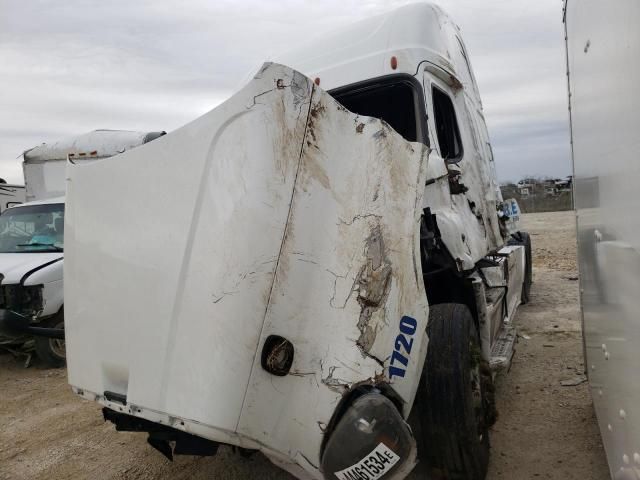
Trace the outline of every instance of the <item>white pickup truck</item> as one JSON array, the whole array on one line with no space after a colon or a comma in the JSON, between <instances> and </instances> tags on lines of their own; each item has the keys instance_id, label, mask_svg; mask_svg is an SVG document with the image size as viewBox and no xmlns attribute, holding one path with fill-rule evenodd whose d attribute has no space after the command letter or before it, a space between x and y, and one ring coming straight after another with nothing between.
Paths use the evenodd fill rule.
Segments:
<instances>
[{"instance_id":1,"label":"white pickup truck","mask_svg":"<svg viewBox=\"0 0 640 480\"><path fill-rule=\"evenodd\" d=\"M286 65L267 62L244 88L209 113L155 141L102 162L68 166L65 286L69 383L79 396L102 403L104 417L121 430L147 432L150 444L171 459L174 454L214 455L221 443L259 451L300 479L402 479L417 465L423 477L479 480L486 476L489 452L488 429L495 419L492 374L510 363L515 335L512 323L517 306L528 298L531 281L530 237L516 229L518 204L501 199L478 90L458 27L437 7L417 3L362 22L291 55Z\"/></svg>"},{"instance_id":2,"label":"white pickup truck","mask_svg":"<svg viewBox=\"0 0 640 480\"><path fill-rule=\"evenodd\" d=\"M63 366L65 362L63 269L65 190L65 172L67 159L73 159L78 166L112 156L148 142L164 134L164 132L140 132L105 130L98 130L75 137L66 139L50 144L44 144L24 152L23 161L27 202L4 210L0 216L0 345L15 351L29 345L29 340L34 339L36 355L46 364L55 367Z\"/></svg>"},{"instance_id":3,"label":"white pickup truck","mask_svg":"<svg viewBox=\"0 0 640 480\"><path fill-rule=\"evenodd\" d=\"M7 209L0 216L0 326L2 330L0 341L5 346L19 347L35 335L35 349L38 356L48 365L59 366L64 365L63 304L63 285L62 266L64 243L64 198L56 198L36 202L32 202Z\"/></svg>"}]
</instances>

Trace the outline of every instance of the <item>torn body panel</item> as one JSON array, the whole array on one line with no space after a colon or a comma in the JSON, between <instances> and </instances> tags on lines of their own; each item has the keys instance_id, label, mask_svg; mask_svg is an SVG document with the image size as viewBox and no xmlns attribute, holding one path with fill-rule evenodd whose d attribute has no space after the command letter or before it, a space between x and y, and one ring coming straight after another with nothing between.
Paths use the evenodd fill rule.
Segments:
<instances>
[{"instance_id":1,"label":"torn body panel","mask_svg":"<svg viewBox=\"0 0 640 480\"><path fill-rule=\"evenodd\" d=\"M66 300L69 383L82 395L114 408L103 392L114 392L125 398L125 412L223 443L259 449L300 476L319 478L320 446L335 407L346 390L358 383L389 383L410 411L426 352L428 307L421 273L419 228L428 154L426 146L405 141L382 121L350 113L304 76L282 65L266 64L250 84L225 103L190 124L155 141L104 162L68 166ZM271 335L278 335L292 343L295 352L289 375L274 376L261 367L261 348ZM405 375L390 378L389 368L401 318L409 317L416 322L412 351L406 353ZM166 197L168 188L179 189L180 195ZM154 301L141 301L151 289ZM121 203L107 201L117 195Z\"/></svg>"},{"instance_id":2,"label":"torn body panel","mask_svg":"<svg viewBox=\"0 0 640 480\"><path fill-rule=\"evenodd\" d=\"M429 169L434 173L429 178L435 180L426 186L423 207L430 208L436 218L443 242L460 272L472 271L478 262L490 252L496 251L504 245L505 239L501 233L497 213L502 201L501 195L494 179L492 163L478 148L468 148L460 162L453 164L448 163L435 152L430 155ZM460 122L473 123L470 109L462 102L465 107L457 110ZM463 140L478 133L467 128L462 128L461 133ZM470 146L479 141L466 140ZM465 93L459 92L458 96L465 97Z\"/></svg>"},{"instance_id":3,"label":"torn body panel","mask_svg":"<svg viewBox=\"0 0 640 480\"><path fill-rule=\"evenodd\" d=\"M427 150L424 145L406 142L382 121L358 116L346 111L326 93L317 88L313 96L310 119L292 202L291 211L262 334L263 340L270 335L284 335L297 347L292 371L299 374L276 378L254 366L239 428L241 432L282 451L293 448L309 459L318 458L322 435L308 435L312 429L320 433L318 422L328 424L339 399L353 384L389 382L389 367L401 318L407 315L419 320L405 377L392 380L392 387L409 408L412 404L426 351L426 327L428 308L420 268L419 231L422 197L426 176ZM293 420L285 423L271 413L275 404Z\"/></svg>"}]
</instances>

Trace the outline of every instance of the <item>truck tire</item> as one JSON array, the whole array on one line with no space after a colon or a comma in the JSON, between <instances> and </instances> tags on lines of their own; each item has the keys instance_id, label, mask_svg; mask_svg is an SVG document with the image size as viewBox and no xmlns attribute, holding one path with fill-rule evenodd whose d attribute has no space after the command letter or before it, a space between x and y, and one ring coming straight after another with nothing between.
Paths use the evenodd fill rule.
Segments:
<instances>
[{"instance_id":1,"label":"truck tire","mask_svg":"<svg viewBox=\"0 0 640 480\"><path fill-rule=\"evenodd\" d=\"M530 235L526 232L521 231L512 235L512 239L507 243L510 245L522 245L525 249L525 265L524 278L521 296L521 303L524 304L528 303L530 299L530 292L532 283L532 244Z\"/></svg>"},{"instance_id":2,"label":"truck tire","mask_svg":"<svg viewBox=\"0 0 640 480\"><path fill-rule=\"evenodd\" d=\"M484 480L487 474L490 446L488 429L496 420L492 378L486 360L482 359L478 335L471 313L464 304L441 304L430 307L428 328L429 342L426 362L412 413L408 419L417 437L419 465L416 471L422 478L433 480Z\"/></svg>"},{"instance_id":3,"label":"truck tire","mask_svg":"<svg viewBox=\"0 0 640 480\"><path fill-rule=\"evenodd\" d=\"M35 350L37 355L48 367L57 368L63 367L66 363L66 357L65 344L64 340L35 336ZM52 328L64 328L64 316L62 311L56 315L41 322L41 326Z\"/></svg>"}]
</instances>

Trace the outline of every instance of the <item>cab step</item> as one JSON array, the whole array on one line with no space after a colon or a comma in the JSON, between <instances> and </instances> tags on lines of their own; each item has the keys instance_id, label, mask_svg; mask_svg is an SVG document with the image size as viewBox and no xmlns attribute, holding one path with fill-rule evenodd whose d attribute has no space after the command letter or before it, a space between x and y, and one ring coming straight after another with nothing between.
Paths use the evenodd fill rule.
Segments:
<instances>
[{"instance_id":1,"label":"cab step","mask_svg":"<svg viewBox=\"0 0 640 480\"><path fill-rule=\"evenodd\" d=\"M517 335L516 328L504 323L500 331L499 331L491 352L490 361L490 366L494 375L502 371L508 371L511 365L512 360L515 353L515 345L517 341Z\"/></svg>"}]
</instances>

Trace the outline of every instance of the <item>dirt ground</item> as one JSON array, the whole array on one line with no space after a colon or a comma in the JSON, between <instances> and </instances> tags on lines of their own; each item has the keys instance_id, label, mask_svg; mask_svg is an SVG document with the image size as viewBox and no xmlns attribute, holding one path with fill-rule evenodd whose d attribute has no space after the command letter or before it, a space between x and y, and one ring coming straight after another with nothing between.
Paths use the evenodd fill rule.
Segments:
<instances>
[{"instance_id":1,"label":"dirt ground","mask_svg":"<svg viewBox=\"0 0 640 480\"><path fill-rule=\"evenodd\" d=\"M500 416L492 432L492 457L488 480L556 479L561 480L604 480L609 477L587 383L564 388L559 382L580 376L583 370L575 254L575 224L572 211L525 215L525 227L531 234L534 247L534 283L530 303L520 309L516 321L521 336L511 372L497 380L497 399ZM98 405L81 400L72 394L66 382L66 370L48 370L36 363L28 369L10 355L0 355L0 480L115 479L292 479L260 455L244 458L223 447L214 458L179 457L172 464L146 444L145 434L116 433L112 425L104 423Z\"/></svg>"},{"instance_id":2,"label":"dirt ground","mask_svg":"<svg viewBox=\"0 0 640 480\"><path fill-rule=\"evenodd\" d=\"M574 379L583 373L582 345L578 279L576 260L575 217L573 211L529 214L524 216L524 229L530 232L534 249L534 279L530 303L520 307L516 320L520 337L511 371L497 380L497 404L500 416L492 432L492 458L488 480L560 479L565 480L605 480L610 477L587 383L569 387L561 386L560 381Z\"/></svg>"}]
</instances>

